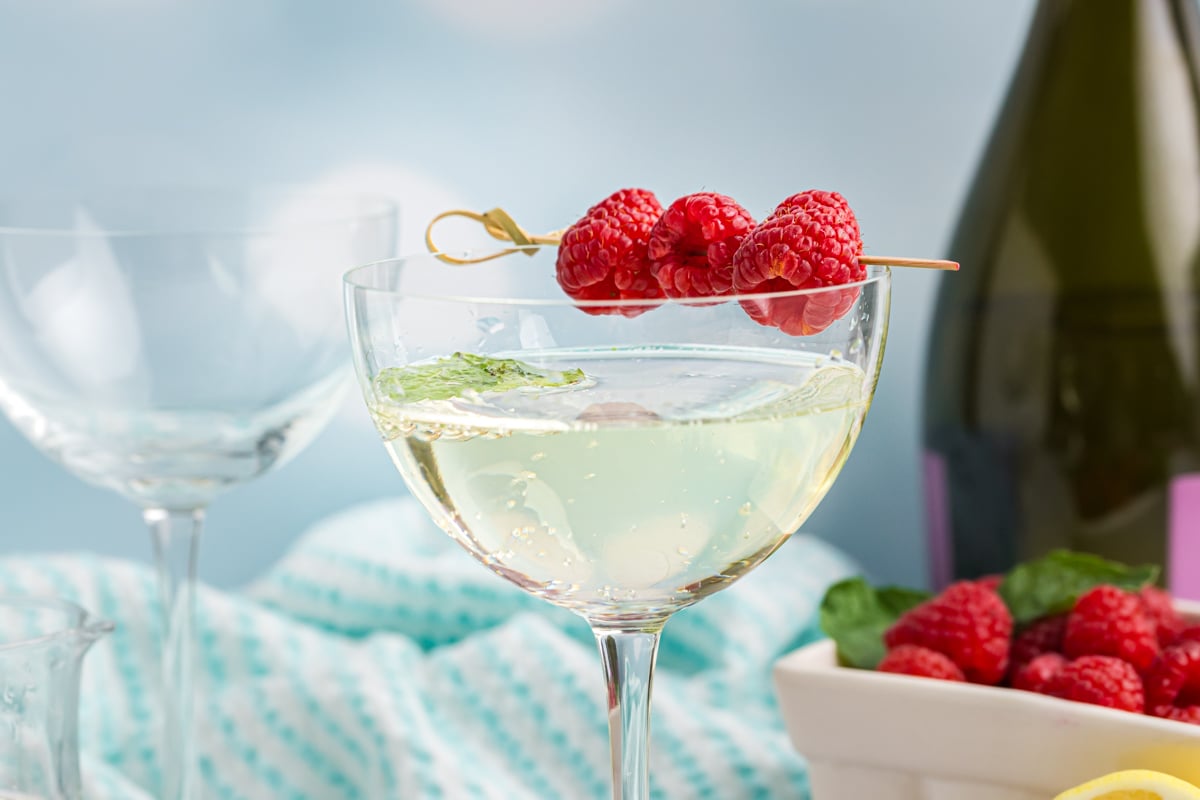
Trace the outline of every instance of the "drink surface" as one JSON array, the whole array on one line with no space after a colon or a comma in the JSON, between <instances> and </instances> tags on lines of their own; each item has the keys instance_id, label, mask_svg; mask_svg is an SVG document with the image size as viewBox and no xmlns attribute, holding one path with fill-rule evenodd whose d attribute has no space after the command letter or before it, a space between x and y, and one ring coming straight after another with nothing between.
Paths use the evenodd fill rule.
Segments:
<instances>
[{"instance_id":1,"label":"drink surface","mask_svg":"<svg viewBox=\"0 0 1200 800\"><path fill-rule=\"evenodd\" d=\"M521 360L554 370L582 369L586 381L560 389L504 392L490 397L376 405L372 410L393 459L409 486L450 534L491 569L531 592L589 615L652 615L684 606L730 583L758 564L792 533L824 496L849 452L860 429L870 395L862 369L841 359L801 353L742 349L622 348L521 353Z\"/></svg>"},{"instance_id":2,"label":"drink surface","mask_svg":"<svg viewBox=\"0 0 1200 800\"><path fill-rule=\"evenodd\" d=\"M1175 590L1200 597L1200 582L1187 589L1181 569L1194 560L1175 557L1191 542L1200 547L1200 505L1179 493L1200 466L1198 358L1200 351L1200 238L1200 96L1195 79L1200 31L1195 3L1182 0L1042 0L1030 30L1028 43L953 240L950 255L964 263L963 272L941 282L926 382L925 447L935 581L1003 571L1017 562L1063 546L1129 562L1166 563Z\"/></svg>"}]
</instances>

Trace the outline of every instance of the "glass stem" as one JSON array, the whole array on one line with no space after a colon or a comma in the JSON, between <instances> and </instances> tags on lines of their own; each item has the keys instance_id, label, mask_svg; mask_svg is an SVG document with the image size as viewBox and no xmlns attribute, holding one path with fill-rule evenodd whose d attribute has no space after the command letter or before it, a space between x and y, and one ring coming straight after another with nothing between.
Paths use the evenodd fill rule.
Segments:
<instances>
[{"instance_id":1,"label":"glass stem","mask_svg":"<svg viewBox=\"0 0 1200 800\"><path fill-rule=\"evenodd\" d=\"M194 704L192 647L195 616L195 590L198 541L203 525L205 509L172 509L150 508L142 513L149 528L155 549L161 607L162 641L162 718L161 760L163 772L161 800L193 800L195 791L192 721Z\"/></svg>"},{"instance_id":2,"label":"glass stem","mask_svg":"<svg viewBox=\"0 0 1200 800\"><path fill-rule=\"evenodd\" d=\"M614 627L592 623L602 659L607 687L613 793L614 800L649 800L649 746L650 702L654 669L663 619L640 625L625 625Z\"/></svg>"}]
</instances>

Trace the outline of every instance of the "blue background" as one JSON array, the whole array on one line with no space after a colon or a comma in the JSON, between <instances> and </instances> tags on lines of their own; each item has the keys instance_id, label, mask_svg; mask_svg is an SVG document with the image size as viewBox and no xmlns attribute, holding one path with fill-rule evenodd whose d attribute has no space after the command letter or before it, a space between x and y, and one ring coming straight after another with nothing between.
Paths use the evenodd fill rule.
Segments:
<instances>
[{"instance_id":1,"label":"blue background","mask_svg":"<svg viewBox=\"0 0 1200 800\"><path fill-rule=\"evenodd\" d=\"M650 187L664 201L701 188L732 194L758 217L791 192L810 187L841 190L857 210L870 253L939 256L943 250L1021 45L1033 0L762 0L758 2L599 0L357 0L353 2L102 0L46 3L35 0L0 0L0 191L117 183L297 181L386 191L404 203L401 249L418 249L424 221L450 205L484 208L502 204L530 229L552 229L571 223L590 203L625 185ZM806 527L845 547L879 578L917 584L927 577L918 451L923 360L937 276L912 270L897 274L889 348L873 412L841 479ZM201 563L202 579L234 586L255 576L314 520L355 502L404 492L355 396L326 432L292 464L219 499L211 509ZM0 420L0 552L80 548L146 560L150 550L137 510L107 492L85 486L44 458Z\"/></svg>"}]
</instances>

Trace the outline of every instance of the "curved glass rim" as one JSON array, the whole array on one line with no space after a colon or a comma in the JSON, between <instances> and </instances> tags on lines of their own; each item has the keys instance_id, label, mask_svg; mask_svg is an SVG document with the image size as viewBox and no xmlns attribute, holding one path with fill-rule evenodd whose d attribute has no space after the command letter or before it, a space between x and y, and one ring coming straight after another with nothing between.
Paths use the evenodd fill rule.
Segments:
<instances>
[{"instance_id":1,"label":"curved glass rim","mask_svg":"<svg viewBox=\"0 0 1200 800\"><path fill-rule=\"evenodd\" d=\"M310 196L323 203L350 200L365 201L370 207L358 213L335 213L328 216L270 226L204 226L163 229L146 229L134 227L84 231L59 225L0 225L0 236L51 237L86 239L91 238L133 238L146 239L197 236L271 236L297 231L339 226L352 222L393 217L399 212L399 203L384 193L347 190L330 190L314 189L299 183L283 183L242 186L206 185L149 185L68 190L53 190L32 194L27 197L84 201L91 197L104 197L107 191L118 193L141 193L149 196L156 192L200 195L211 194L250 197L293 190L311 192ZM16 198L6 195L0 197L0 202Z\"/></svg>"},{"instance_id":2,"label":"curved glass rim","mask_svg":"<svg viewBox=\"0 0 1200 800\"><path fill-rule=\"evenodd\" d=\"M455 258L470 257L471 251L448 252L440 251L390 258L357 266L344 273L343 281L354 293L393 295L411 299L469 304L548 307L607 308L655 308L667 305L715 305L728 302L773 300L815 295L855 288L859 288L882 282L890 277L891 268L885 265L867 265L867 278L860 281L823 287L759 293L674 298L577 300L564 294L561 298L524 298L505 296L483 296L401 291L370 285L357 279L359 273L380 267L397 266L419 259L423 261L444 256ZM535 252L551 244L506 248L511 253ZM460 265L444 264L452 269Z\"/></svg>"},{"instance_id":3,"label":"curved glass rim","mask_svg":"<svg viewBox=\"0 0 1200 800\"><path fill-rule=\"evenodd\" d=\"M73 620L73 624L40 635L9 641L0 640L0 652L28 648L52 642L76 634L91 638L110 633L115 627L111 622L97 617L75 603L61 598L53 597L0 594L0 608L37 608L64 612Z\"/></svg>"}]
</instances>

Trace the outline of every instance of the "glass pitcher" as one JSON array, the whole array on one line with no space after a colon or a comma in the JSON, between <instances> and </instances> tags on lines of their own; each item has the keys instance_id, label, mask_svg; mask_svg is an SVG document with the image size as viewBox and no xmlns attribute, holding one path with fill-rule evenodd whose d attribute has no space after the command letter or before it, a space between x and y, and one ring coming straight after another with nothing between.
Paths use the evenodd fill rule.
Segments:
<instances>
[{"instance_id":1,"label":"glass pitcher","mask_svg":"<svg viewBox=\"0 0 1200 800\"><path fill-rule=\"evenodd\" d=\"M80 800L80 780L77 739L78 701L82 660L90 646L113 629L112 623L97 619L75 604L56 599L0 595L0 800Z\"/></svg>"}]
</instances>

